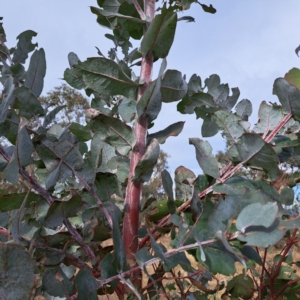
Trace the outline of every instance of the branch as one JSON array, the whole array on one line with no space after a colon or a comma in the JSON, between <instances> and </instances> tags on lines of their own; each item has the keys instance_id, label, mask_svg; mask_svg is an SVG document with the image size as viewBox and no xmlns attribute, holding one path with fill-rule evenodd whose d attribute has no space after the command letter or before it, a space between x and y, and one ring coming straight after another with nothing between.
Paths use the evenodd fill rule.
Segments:
<instances>
[{"instance_id":1,"label":"branch","mask_svg":"<svg viewBox=\"0 0 300 300\"><path fill-rule=\"evenodd\" d=\"M144 12L140 6L137 0L132 0L132 1L134 5L142 20L146 20L146 16Z\"/></svg>"},{"instance_id":2,"label":"branch","mask_svg":"<svg viewBox=\"0 0 300 300\"><path fill-rule=\"evenodd\" d=\"M99 288L108 283L112 281L120 279L133 273L140 269L142 269L150 265L157 263L161 261L161 259L157 257L155 257L141 264L143 265L131 269L127 271L114 276L103 280L99 282L98 287ZM201 246L208 245L213 243L217 240L215 239L211 239L206 241L201 242L197 242L193 244L181 246L181 247L173 249L169 251L164 253L164 257L166 257L166 258L178 253L192 249L198 248L201 244Z\"/></svg>"},{"instance_id":3,"label":"branch","mask_svg":"<svg viewBox=\"0 0 300 300\"><path fill-rule=\"evenodd\" d=\"M85 252L89 257L92 261L96 256L95 255L89 246L83 242L83 240L81 236L77 231L72 225L68 219L66 217L64 220L64 223L67 228L69 232L74 238L78 244L82 247Z\"/></svg>"},{"instance_id":4,"label":"branch","mask_svg":"<svg viewBox=\"0 0 300 300\"><path fill-rule=\"evenodd\" d=\"M33 178L22 168L19 168L19 172L23 177L37 193L45 199L49 205L50 207L54 201L54 199L50 193L46 190ZM7 162L9 162L11 158L6 152L2 145L0 145L0 153L4 158Z\"/></svg>"},{"instance_id":5,"label":"branch","mask_svg":"<svg viewBox=\"0 0 300 300\"><path fill-rule=\"evenodd\" d=\"M216 180L216 182L212 185L203 191L198 194L198 198L200 199L207 195L208 194L213 191L213 187L220 182L223 183L241 169L247 161L243 161L231 169L232 165L234 164L230 163L226 166L222 175L220 179ZM292 118L292 113L289 113L284 117L272 131L264 140L269 144L272 140L280 130L280 129L284 127L287 122ZM192 199L190 199L187 201L179 207L178 208L178 212L182 212L183 211L188 207L189 207L192 201ZM149 241L150 237L151 236L147 235L140 241L139 245L139 249L140 248L144 247ZM166 224L171 216L170 214L165 217L157 224L157 228L161 227ZM152 235L156 232L156 228L155 228L150 231Z\"/></svg>"}]
</instances>

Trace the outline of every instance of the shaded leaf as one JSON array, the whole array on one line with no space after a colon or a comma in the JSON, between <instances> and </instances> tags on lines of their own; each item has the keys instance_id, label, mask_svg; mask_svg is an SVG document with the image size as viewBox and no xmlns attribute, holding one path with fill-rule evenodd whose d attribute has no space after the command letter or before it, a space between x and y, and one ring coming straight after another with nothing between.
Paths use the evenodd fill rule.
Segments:
<instances>
[{"instance_id":1,"label":"shaded leaf","mask_svg":"<svg viewBox=\"0 0 300 300\"><path fill-rule=\"evenodd\" d=\"M23 32L16 38L19 40L15 51L12 60L15 63L19 62L20 63L24 64L27 58L28 58L28 54L34 50L38 43L34 44L31 42L33 37L37 36L37 33L31 30L28 30Z\"/></svg>"},{"instance_id":2,"label":"shaded leaf","mask_svg":"<svg viewBox=\"0 0 300 300\"><path fill-rule=\"evenodd\" d=\"M58 112L65 108L67 106L65 105L61 106L59 106L54 108L52 111L47 114L45 118L43 123L43 127L47 127L55 118Z\"/></svg>"},{"instance_id":3,"label":"shaded leaf","mask_svg":"<svg viewBox=\"0 0 300 300\"><path fill-rule=\"evenodd\" d=\"M185 200L190 199L193 195L193 190L192 186L188 183L186 182L192 182L194 181L196 177L194 173L190 170L182 166L179 166L175 171L175 195L176 193L175 199L181 200Z\"/></svg>"},{"instance_id":4,"label":"shaded leaf","mask_svg":"<svg viewBox=\"0 0 300 300\"><path fill-rule=\"evenodd\" d=\"M243 99L237 104L235 110L236 108L236 113L240 116L242 120L247 121L249 120L247 119L251 116L252 112L252 103L247 99Z\"/></svg>"},{"instance_id":5,"label":"shaded leaf","mask_svg":"<svg viewBox=\"0 0 300 300\"><path fill-rule=\"evenodd\" d=\"M115 174L105 173L99 173L98 172L97 177L95 184L97 189L97 193L102 202L108 201L107 202L111 200L113 195L115 194L121 197L122 197L121 186Z\"/></svg>"},{"instance_id":6,"label":"shaded leaf","mask_svg":"<svg viewBox=\"0 0 300 300\"><path fill-rule=\"evenodd\" d=\"M46 73L46 64L45 53L43 48L40 49L35 51L31 57L28 69L25 75L25 77L24 86L28 88L35 97L39 97L43 89L44 82L44 78Z\"/></svg>"},{"instance_id":7,"label":"shaded leaf","mask_svg":"<svg viewBox=\"0 0 300 300\"><path fill-rule=\"evenodd\" d=\"M171 214L177 213L176 212L176 207L174 203L173 188L173 181L170 174L167 170L163 170L161 173L162 180L162 184L165 191L168 197L168 207Z\"/></svg>"},{"instance_id":8,"label":"shaded leaf","mask_svg":"<svg viewBox=\"0 0 300 300\"><path fill-rule=\"evenodd\" d=\"M245 133L240 139L236 145L237 149L242 161L246 162L251 165L256 167L263 168L268 175L271 180L274 180L281 176L281 172L278 166L279 161L275 151L272 147L268 144L258 135L250 133Z\"/></svg>"},{"instance_id":9,"label":"shaded leaf","mask_svg":"<svg viewBox=\"0 0 300 300\"><path fill-rule=\"evenodd\" d=\"M19 103L18 102L19 115L29 119L37 115L42 115L44 114L44 110L39 100L30 92L28 88L27 88L23 86L14 91L14 93L17 98Z\"/></svg>"},{"instance_id":10,"label":"shaded leaf","mask_svg":"<svg viewBox=\"0 0 300 300\"><path fill-rule=\"evenodd\" d=\"M7 244L3 243L0 243L0 277L1 295L6 297L2 299L11 299L18 300L29 299L31 294L34 283L35 277L34 273L35 269L35 265L31 259L30 255L23 246L11 243Z\"/></svg>"},{"instance_id":11,"label":"shaded leaf","mask_svg":"<svg viewBox=\"0 0 300 300\"><path fill-rule=\"evenodd\" d=\"M60 267L56 267L56 268L47 269L43 276L42 282L43 288L49 295L56 297L61 297L59 298L71 296L74 292L74 289L72 284Z\"/></svg>"},{"instance_id":12,"label":"shaded leaf","mask_svg":"<svg viewBox=\"0 0 300 300\"><path fill-rule=\"evenodd\" d=\"M209 175L215 178L219 178L220 176L217 159L213 156L212 152L212 148L209 142L196 138L190 138L189 140L189 144L191 144L195 146L196 152L196 157L199 164L199 165L205 174Z\"/></svg>"},{"instance_id":13,"label":"shaded leaf","mask_svg":"<svg viewBox=\"0 0 300 300\"><path fill-rule=\"evenodd\" d=\"M167 138L171 136L178 136L181 132L183 128L185 122L178 122L169 126L163 130L159 131L155 133L149 134L147 137L148 143L153 139L157 139L157 140L160 144L164 144Z\"/></svg>"},{"instance_id":14,"label":"shaded leaf","mask_svg":"<svg viewBox=\"0 0 300 300\"><path fill-rule=\"evenodd\" d=\"M89 269L85 268L86 269L81 269L78 273L74 281L77 291L78 294L76 299L79 300L98 300L97 292L98 286L98 284L96 280Z\"/></svg>"},{"instance_id":15,"label":"shaded leaf","mask_svg":"<svg viewBox=\"0 0 300 300\"><path fill-rule=\"evenodd\" d=\"M4 122L6 118L8 111L9 107L13 104L15 98L13 94L14 88L13 80L12 76L9 76L3 85L4 85L4 88L2 94L4 95L4 99L1 101L0 108L0 124Z\"/></svg>"},{"instance_id":16,"label":"shaded leaf","mask_svg":"<svg viewBox=\"0 0 300 300\"><path fill-rule=\"evenodd\" d=\"M156 163L159 156L160 150L159 144L157 140L155 139L154 138L148 146L145 153L140 160L137 165L135 169L134 175L132 178L133 181L139 180L142 182L148 182L152 174L153 169Z\"/></svg>"},{"instance_id":17,"label":"shaded leaf","mask_svg":"<svg viewBox=\"0 0 300 300\"><path fill-rule=\"evenodd\" d=\"M281 78L279 78L275 80L273 88L273 94L277 95L285 113L292 113L294 118L299 121L300 119L300 90L298 89L294 86L288 83L285 79Z\"/></svg>"},{"instance_id":18,"label":"shaded leaf","mask_svg":"<svg viewBox=\"0 0 300 300\"><path fill-rule=\"evenodd\" d=\"M183 98L187 92L188 87L186 81L182 77L182 73L176 70L167 70L164 75L162 80L161 87L162 102L170 103L171 102L177 101Z\"/></svg>"},{"instance_id":19,"label":"shaded leaf","mask_svg":"<svg viewBox=\"0 0 300 300\"><path fill-rule=\"evenodd\" d=\"M201 4L198 2L202 7L202 8L205 12L213 14L216 13L217 10L210 4L210 6L204 5L206 4Z\"/></svg>"},{"instance_id":20,"label":"shaded leaf","mask_svg":"<svg viewBox=\"0 0 300 300\"><path fill-rule=\"evenodd\" d=\"M166 60L164 59L163 58L162 62L157 79L154 81L150 82L150 83L141 97L138 103L137 104L137 113L140 118L144 113L148 118L149 123L150 122L156 119L161 109L162 104L161 99L161 92L160 88L161 88L162 75L166 68Z\"/></svg>"},{"instance_id":21,"label":"shaded leaf","mask_svg":"<svg viewBox=\"0 0 300 300\"><path fill-rule=\"evenodd\" d=\"M236 276L228 282L228 284L226 288L226 291L230 293L230 295L234 297L238 297L244 299L252 299L253 294L255 289L253 280L252 279L249 275L241 274Z\"/></svg>"}]
</instances>

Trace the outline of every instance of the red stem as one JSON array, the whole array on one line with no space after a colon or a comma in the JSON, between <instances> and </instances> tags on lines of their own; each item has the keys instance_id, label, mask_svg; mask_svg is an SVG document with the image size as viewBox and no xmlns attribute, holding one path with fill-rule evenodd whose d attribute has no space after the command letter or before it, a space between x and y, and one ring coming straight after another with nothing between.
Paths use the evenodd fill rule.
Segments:
<instances>
[{"instance_id":1,"label":"red stem","mask_svg":"<svg viewBox=\"0 0 300 300\"><path fill-rule=\"evenodd\" d=\"M139 210L142 187L141 181L132 181L131 179L134 175L135 169L142 156L144 155L146 146L146 140L148 124L147 116L143 115L138 119L136 121L134 127L134 131L136 139L136 144L134 149L131 154L130 169L126 191L125 204L125 210L123 228L123 240L127 257L129 264L135 264L134 257L134 253L136 253L138 249L138 240L139 218ZM153 55L150 50L142 59L140 75L140 82L142 85L139 89L137 102L138 102L148 86L151 80L153 64ZM152 21L154 15L155 5L155 0L149 0L144 2L146 16Z\"/></svg>"}]
</instances>

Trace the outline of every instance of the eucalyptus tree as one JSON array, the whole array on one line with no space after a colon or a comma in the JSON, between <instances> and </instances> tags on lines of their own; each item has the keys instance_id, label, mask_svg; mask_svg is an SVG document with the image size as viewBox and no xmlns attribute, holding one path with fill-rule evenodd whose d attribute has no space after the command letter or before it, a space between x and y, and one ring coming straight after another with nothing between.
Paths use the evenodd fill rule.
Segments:
<instances>
[{"instance_id":1,"label":"eucalyptus tree","mask_svg":"<svg viewBox=\"0 0 300 300\"><path fill-rule=\"evenodd\" d=\"M166 58L171 48L179 20L194 21L193 16L178 17L178 12L188 10L194 2L207 13L216 13L215 7L191 0L163 1L159 8L154 0L111 1L99 0L98 7L90 7L99 24L111 30L105 37L113 41L113 47L105 57L99 48L99 56L84 60L71 51L69 55L69 67L64 73L64 78L68 84L92 97L91 108L86 110L86 126L75 122L66 127L51 124L55 113L45 111L38 99L42 91L46 67L44 50L31 42L36 32L28 30L20 34L16 48L9 49L5 46L6 38L2 24L0 30L1 82L4 86L0 108L0 133L13 145L0 147L0 170L8 181L15 183L20 175L28 185L27 192L13 195L2 193L0 199L0 235L3 242L0 246L0 268L2 293L8 299L27 299L31 296L57 297L71 299L98 299L98 295L117 293L118 298L158 299L162 297L178 299L203 299L223 289L224 295L246 299L274 299L298 296L300 279L291 266L300 264L290 255L290 250L298 243L300 218L290 218L282 206L293 202L292 182L297 180L297 175L288 182L282 180L281 164L293 154L299 153L300 87L300 69L292 69L284 77L275 80L272 93L278 96L279 103L262 103L259 112L259 122L252 128L248 120L253 108L249 100L238 101L240 90L222 83L216 73L203 80L196 73L187 80L179 70L167 69ZM202 122L201 137L191 137L187 142L195 148L196 160L204 174L196 174L182 165L177 168L173 178L166 169L161 172L162 184L168 199L159 200L154 209L146 212L147 223L140 223L140 216L149 207L140 203L143 183L148 182L160 153L160 146L171 136L180 135L185 122L177 122L149 135L148 131L160 113L162 103L177 102L177 110L183 114L195 114ZM220 131L227 142L229 162L221 169L210 145L204 138L215 136ZM235 174L245 167L264 170L265 176L255 181ZM215 288L209 288L208 283L217 273L232 277L225 288L220 281ZM268 247L283 239L283 251L268 262ZM169 232L171 250L159 243L159 238ZM235 262L241 262L246 274L235 275ZM154 63L159 64L160 68L157 78L151 78ZM132 50L131 39L140 40L140 47ZM25 169L32 164L35 171L34 177ZM138 76L132 72L133 65L141 67ZM193 256L199 265L192 264L186 251ZM120 59L119 48L124 56Z\"/></svg>"}]
</instances>

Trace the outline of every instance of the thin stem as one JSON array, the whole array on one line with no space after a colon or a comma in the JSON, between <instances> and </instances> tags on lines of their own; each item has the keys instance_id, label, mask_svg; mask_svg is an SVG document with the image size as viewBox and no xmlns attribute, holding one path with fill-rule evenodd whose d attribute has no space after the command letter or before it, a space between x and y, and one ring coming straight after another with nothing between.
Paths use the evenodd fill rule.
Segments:
<instances>
[{"instance_id":1,"label":"thin stem","mask_svg":"<svg viewBox=\"0 0 300 300\"><path fill-rule=\"evenodd\" d=\"M64 223L67 228L69 232L74 238L76 241L82 248L92 261L96 256L91 249L88 245L84 243L82 238L75 228L74 228L70 222L66 217L64 220Z\"/></svg>"},{"instance_id":2,"label":"thin stem","mask_svg":"<svg viewBox=\"0 0 300 300\"><path fill-rule=\"evenodd\" d=\"M198 243L199 242L193 244L182 246L178 248L173 249L164 253L164 257L169 257L177 253L200 247L199 246L199 244L202 246L207 245L214 243L217 239L209 239L211 240L204 241L200 243ZM98 287L98 288L112 281L117 280L121 277L119 276L125 277L135 272L141 268L139 266L131 269L127 271L106 279L99 282ZM152 265L161 261L161 259L157 257L155 257L143 263L143 267L148 267L146 266Z\"/></svg>"}]
</instances>

